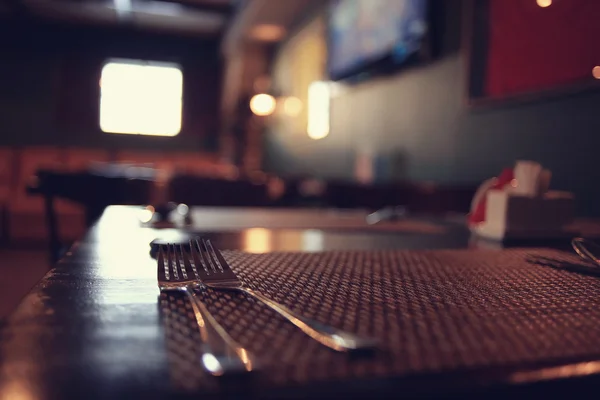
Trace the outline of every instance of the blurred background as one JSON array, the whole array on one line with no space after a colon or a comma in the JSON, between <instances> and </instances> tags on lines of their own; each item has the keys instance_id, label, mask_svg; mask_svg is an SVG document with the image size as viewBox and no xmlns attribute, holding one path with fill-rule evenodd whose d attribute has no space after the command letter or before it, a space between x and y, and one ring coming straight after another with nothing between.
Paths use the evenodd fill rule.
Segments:
<instances>
[{"instance_id":1,"label":"blurred background","mask_svg":"<svg viewBox=\"0 0 600 400\"><path fill-rule=\"evenodd\" d=\"M330 0L0 0L0 181L1 239L4 249L30 249L50 245L53 250L80 237L108 204L150 204L158 207L170 201L189 205L358 208L375 209L388 205L404 205L409 211L429 213L467 212L478 184L519 160L535 160L553 171L552 188L574 192L579 216L599 216L600 193L595 187L600 177L596 154L600 141L600 47L599 2L587 0Z\"/></svg>"}]
</instances>

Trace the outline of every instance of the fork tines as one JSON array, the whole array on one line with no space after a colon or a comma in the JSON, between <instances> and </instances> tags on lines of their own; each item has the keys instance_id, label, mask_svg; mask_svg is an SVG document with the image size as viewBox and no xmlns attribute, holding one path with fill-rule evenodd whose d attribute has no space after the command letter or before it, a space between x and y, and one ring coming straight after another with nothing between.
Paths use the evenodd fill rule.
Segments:
<instances>
[{"instance_id":1,"label":"fork tines","mask_svg":"<svg viewBox=\"0 0 600 400\"><path fill-rule=\"evenodd\" d=\"M175 244L159 245L157 260L157 273L159 281L186 281L196 279L198 279L198 275L196 271L196 266L190 262L190 258L182 245Z\"/></svg>"},{"instance_id":2,"label":"fork tines","mask_svg":"<svg viewBox=\"0 0 600 400\"><path fill-rule=\"evenodd\" d=\"M196 238L190 241L190 246L192 251L192 255L196 264L200 264L203 268L198 268L198 273L200 278L206 286L218 285L222 288L233 285L230 289L237 288L241 282L222 255L219 250L215 248L209 240L201 238Z\"/></svg>"},{"instance_id":3,"label":"fork tines","mask_svg":"<svg viewBox=\"0 0 600 400\"><path fill-rule=\"evenodd\" d=\"M213 255L214 251L209 241L201 238L196 238L190 241L190 247L193 257L199 258L198 263L200 263L204 270L207 275L209 275L212 273L223 272L223 268L222 264L218 263ZM210 249L213 250L211 253Z\"/></svg>"}]
</instances>

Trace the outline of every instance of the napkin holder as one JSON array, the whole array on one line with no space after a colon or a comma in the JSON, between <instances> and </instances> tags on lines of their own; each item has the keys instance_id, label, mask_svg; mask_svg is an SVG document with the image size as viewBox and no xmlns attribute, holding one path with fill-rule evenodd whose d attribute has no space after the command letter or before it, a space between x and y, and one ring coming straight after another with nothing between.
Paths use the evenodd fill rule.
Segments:
<instances>
[{"instance_id":1,"label":"napkin holder","mask_svg":"<svg viewBox=\"0 0 600 400\"><path fill-rule=\"evenodd\" d=\"M537 239L568 236L568 232L563 228L572 221L574 214L574 196L569 192L548 191L544 195L536 197L525 196L501 190L491 190L486 193L486 201L485 220L480 223L471 225L471 230L480 236L494 240L517 239Z\"/></svg>"}]
</instances>

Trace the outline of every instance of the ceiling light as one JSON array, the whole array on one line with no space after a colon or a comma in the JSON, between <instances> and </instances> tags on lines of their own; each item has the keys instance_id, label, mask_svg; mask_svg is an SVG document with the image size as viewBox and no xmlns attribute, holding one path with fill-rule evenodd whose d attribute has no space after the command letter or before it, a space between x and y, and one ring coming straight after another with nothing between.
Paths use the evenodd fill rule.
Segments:
<instances>
[{"instance_id":1,"label":"ceiling light","mask_svg":"<svg viewBox=\"0 0 600 400\"><path fill-rule=\"evenodd\" d=\"M600 66L595 66L592 70L592 74L595 79L599 79L600 81Z\"/></svg>"}]
</instances>

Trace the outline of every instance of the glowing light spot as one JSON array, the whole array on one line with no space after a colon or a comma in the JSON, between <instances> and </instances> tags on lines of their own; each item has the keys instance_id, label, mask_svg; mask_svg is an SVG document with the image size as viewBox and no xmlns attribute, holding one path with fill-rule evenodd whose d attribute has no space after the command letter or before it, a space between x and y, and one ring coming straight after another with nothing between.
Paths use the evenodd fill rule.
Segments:
<instances>
[{"instance_id":1,"label":"glowing light spot","mask_svg":"<svg viewBox=\"0 0 600 400\"><path fill-rule=\"evenodd\" d=\"M250 253L266 253L272 250L272 233L270 230L262 228L251 228L243 231L243 242L244 246L243 250Z\"/></svg>"},{"instance_id":2,"label":"glowing light spot","mask_svg":"<svg viewBox=\"0 0 600 400\"><path fill-rule=\"evenodd\" d=\"M251 110L255 115L262 116L266 116L271 115L274 111L276 106L276 102L274 97L270 95L262 93L264 94L258 94L252 97L250 101L250 106Z\"/></svg>"},{"instance_id":3,"label":"glowing light spot","mask_svg":"<svg viewBox=\"0 0 600 400\"><path fill-rule=\"evenodd\" d=\"M548 7L552 4L552 0L536 0L538 6L544 8Z\"/></svg>"},{"instance_id":4,"label":"glowing light spot","mask_svg":"<svg viewBox=\"0 0 600 400\"><path fill-rule=\"evenodd\" d=\"M324 138L329 134L330 128L330 85L328 82L316 81L311 83L308 90L308 120L307 133L310 138L316 140Z\"/></svg>"},{"instance_id":5,"label":"glowing light spot","mask_svg":"<svg viewBox=\"0 0 600 400\"><path fill-rule=\"evenodd\" d=\"M299 115L303 109L303 105L301 100L296 97L289 97L284 100L283 105L283 110L285 114L291 117L295 117Z\"/></svg>"},{"instance_id":6,"label":"glowing light spot","mask_svg":"<svg viewBox=\"0 0 600 400\"><path fill-rule=\"evenodd\" d=\"M189 211L189 206L183 203L179 203L181 204L178 204L176 209L177 213L183 216L187 215L187 214Z\"/></svg>"},{"instance_id":7,"label":"glowing light spot","mask_svg":"<svg viewBox=\"0 0 600 400\"><path fill-rule=\"evenodd\" d=\"M203 355L202 356L202 360L203 364L208 371L215 376L219 376L223 374L223 370L221 365L219 361L213 354L207 353Z\"/></svg>"},{"instance_id":8,"label":"glowing light spot","mask_svg":"<svg viewBox=\"0 0 600 400\"><path fill-rule=\"evenodd\" d=\"M143 223L149 223L152 219L155 211L154 207L150 205L139 211L139 220Z\"/></svg>"}]
</instances>

